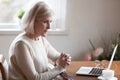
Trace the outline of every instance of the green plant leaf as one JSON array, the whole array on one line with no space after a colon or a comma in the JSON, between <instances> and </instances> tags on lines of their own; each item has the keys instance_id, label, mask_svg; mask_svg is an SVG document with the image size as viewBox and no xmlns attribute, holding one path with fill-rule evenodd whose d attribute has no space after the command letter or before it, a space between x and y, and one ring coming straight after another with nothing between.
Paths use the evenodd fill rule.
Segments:
<instances>
[{"instance_id":1,"label":"green plant leaf","mask_svg":"<svg viewBox=\"0 0 120 80\"><path fill-rule=\"evenodd\" d=\"M23 9L19 9L17 12L17 15L19 19L23 19L22 18L25 12Z\"/></svg>"}]
</instances>

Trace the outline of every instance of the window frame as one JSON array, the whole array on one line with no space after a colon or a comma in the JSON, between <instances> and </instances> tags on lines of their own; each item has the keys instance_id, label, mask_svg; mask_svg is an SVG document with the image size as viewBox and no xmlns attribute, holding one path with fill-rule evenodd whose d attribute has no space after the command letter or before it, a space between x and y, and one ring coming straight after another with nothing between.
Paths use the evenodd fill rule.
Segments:
<instances>
[{"instance_id":1,"label":"window frame","mask_svg":"<svg viewBox=\"0 0 120 80\"><path fill-rule=\"evenodd\" d=\"M15 35L21 32L22 32L22 30L19 25L19 23L15 22L17 23L0 23L0 35ZM54 30L53 28L53 30L49 30L48 33L48 35L66 35L67 33L68 32L66 26L65 28L65 24L66 20L64 23L64 31L63 29L62 31L63 28L61 27L61 30ZM65 15L66 17L66 14Z\"/></svg>"},{"instance_id":2,"label":"window frame","mask_svg":"<svg viewBox=\"0 0 120 80\"><path fill-rule=\"evenodd\" d=\"M6 23L8 24L4 23L0 23L0 35L16 35L22 32L22 30L19 26L18 28L19 25L15 23ZM68 34L68 30L66 29L64 30L50 30L48 31L48 35L53 36L59 35L63 35L63 36ZM9 26L9 27L8 28L8 26ZM10 26L11 26L11 27L10 28ZM66 28L66 27L65 26L65 28Z\"/></svg>"}]
</instances>

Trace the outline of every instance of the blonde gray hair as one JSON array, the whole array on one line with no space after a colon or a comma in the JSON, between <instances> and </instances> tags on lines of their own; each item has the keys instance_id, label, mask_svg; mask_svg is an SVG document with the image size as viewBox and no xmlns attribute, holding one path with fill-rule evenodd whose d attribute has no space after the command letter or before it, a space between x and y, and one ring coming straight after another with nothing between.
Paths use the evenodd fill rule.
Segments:
<instances>
[{"instance_id":1,"label":"blonde gray hair","mask_svg":"<svg viewBox=\"0 0 120 80\"><path fill-rule=\"evenodd\" d=\"M24 31L29 34L34 34L34 24L35 20L41 20L46 18L51 17L53 16L53 12L48 6L46 3L42 2L38 1L40 2L36 2L30 9L27 10L29 11L25 11L25 15L24 13L21 23L21 27L22 26Z\"/></svg>"}]
</instances>

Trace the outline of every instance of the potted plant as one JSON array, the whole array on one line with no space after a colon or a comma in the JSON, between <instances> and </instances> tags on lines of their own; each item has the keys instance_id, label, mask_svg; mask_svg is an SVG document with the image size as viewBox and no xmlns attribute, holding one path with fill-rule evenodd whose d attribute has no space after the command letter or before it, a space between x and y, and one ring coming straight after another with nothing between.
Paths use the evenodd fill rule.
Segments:
<instances>
[{"instance_id":1,"label":"potted plant","mask_svg":"<svg viewBox=\"0 0 120 80\"><path fill-rule=\"evenodd\" d=\"M102 60L107 59L105 60L110 60L111 57L115 46L118 44L117 50L114 57L114 60L120 60L120 33L118 33L117 36L112 42L111 47L110 45L111 49L110 47L111 51L110 49L109 52L104 52L97 57L98 60Z\"/></svg>"}]
</instances>

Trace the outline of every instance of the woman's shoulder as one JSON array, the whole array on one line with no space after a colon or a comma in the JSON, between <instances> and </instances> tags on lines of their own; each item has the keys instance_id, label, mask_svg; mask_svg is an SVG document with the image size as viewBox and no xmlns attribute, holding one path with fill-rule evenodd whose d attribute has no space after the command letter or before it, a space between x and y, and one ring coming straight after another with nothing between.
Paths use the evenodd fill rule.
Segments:
<instances>
[{"instance_id":1,"label":"woman's shoulder","mask_svg":"<svg viewBox=\"0 0 120 80\"><path fill-rule=\"evenodd\" d=\"M28 42L27 41L24 35L25 35L25 33L21 33L17 36L16 37L13 41L12 44L13 45L17 44L15 43L20 43L20 44L24 42Z\"/></svg>"},{"instance_id":2,"label":"woman's shoulder","mask_svg":"<svg viewBox=\"0 0 120 80\"><path fill-rule=\"evenodd\" d=\"M24 32L19 34L18 34L13 41L21 40L24 36L26 34Z\"/></svg>"}]
</instances>

